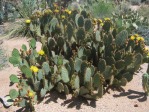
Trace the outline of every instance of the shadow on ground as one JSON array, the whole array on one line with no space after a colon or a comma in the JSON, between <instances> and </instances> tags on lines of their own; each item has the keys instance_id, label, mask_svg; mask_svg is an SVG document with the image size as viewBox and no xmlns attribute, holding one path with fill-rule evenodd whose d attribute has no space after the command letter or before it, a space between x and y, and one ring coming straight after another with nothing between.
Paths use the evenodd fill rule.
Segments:
<instances>
[{"instance_id":1,"label":"shadow on ground","mask_svg":"<svg viewBox=\"0 0 149 112\"><path fill-rule=\"evenodd\" d=\"M46 97L47 101L46 99L45 104L47 104L51 102L59 103L57 101L59 98L64 100L63 104L62 102L61 105L62 106L67 106L67 108L75 108L79 110L80 108L81 110L81 105L91 106L91 107L95 108L96 106L96 101L94 100L88 100L82 97L80 97L68 99L67 98L65 94L59 93L55 91L51 92L50 91L50 95ZM50 99L47 99L48 98Z\"/></svg>"},{"instance_id":2,"label":"shadow on ground","mask_svg":"<svg viewBox=\"0 0 149 112\"><path fill-rule=\"evenodd\" d=\"M146 95L144 92L140 92L132 90L128 90L127 92L122 92L118 95L113 95L113 97L122 97L126 96L130 99L136 99L140 102L143 102L147 100L147 96Z\"/></svg>"}]
</instances>

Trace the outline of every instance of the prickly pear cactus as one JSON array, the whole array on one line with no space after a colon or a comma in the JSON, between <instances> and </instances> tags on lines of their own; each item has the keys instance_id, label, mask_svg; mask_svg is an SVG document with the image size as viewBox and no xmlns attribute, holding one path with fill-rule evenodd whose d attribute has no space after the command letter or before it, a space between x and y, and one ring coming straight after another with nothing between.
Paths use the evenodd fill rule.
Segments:
<instances>
[{"instance_id":1,"label":"prickly pear cactus","mask_svg":"<svg viewBox=\"0 0 149 112\"><path fill-rule=\"evenodd\" d=\"M144 73L146 74L143 74L142 79L142 85L144 90L147 95L149 95L149 74L148 73Z\"/></svg>"},{"instance_id":2,"label":"prickly pear cactus","mask_svg":"<svg viewBox=\"0 0 149 112\"><path fill-rule=\"evenodd\" d=\"M72 94L72 97L82 96L88 99L97 99L102 97L104 93L104 89L108 87L113 86L117 87L124 86L133 79L133 74L138 70L140 66L144 61L144 55L146 54L144 40L143 42L143 37L139 38L139 37L128 32L127 29L123 29L117 28L117 25L109 18L93 19L88 12L84 10L80 12L76 10L72 10L66 9L62 10L58 7L54 7L51 9L46 9L43 11L35 12L27 25L29 31L35 35L38 38L34 39L34 38L29 41L29 49L23 44L20 51L16 49L13 50L10 58L9 59L10 63L19 68L22 72L21 77L13 74L9 77L11 82L17 84L18 90L11 90L10 95L14 102L14 104L24 107L29 106L33 110L34 102L38 102L39 100L44 98L46 94L52 90L55 90L61 93ZM42 43L42 46L40 50L36 50L36 39ZM147 75L144 75L144 88L147 93L147 85L146 80ZM16 100L14 99L20 98L23 100Z\"/></svg>"}]
</instances>

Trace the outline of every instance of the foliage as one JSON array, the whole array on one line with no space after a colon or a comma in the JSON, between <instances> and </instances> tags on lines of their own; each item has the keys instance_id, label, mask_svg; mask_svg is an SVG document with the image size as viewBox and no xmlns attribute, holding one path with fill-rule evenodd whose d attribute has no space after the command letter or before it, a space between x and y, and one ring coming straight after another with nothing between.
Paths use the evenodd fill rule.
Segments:
<instances>
[{"instance_id":1,"label":"foliage","mask_svg":"<svg viewBox=\"0 0 149 112\"><path fill-rule=\"evenodd\" d=\"M36 4L36 0L20 0L15 6L15 7L21 16L21 17L26 18L31 16L33 12L37 7L38 4Z\"/></svg>"},{"instance_id":2,"label":"foliage","mask_svg":"<svg viewBox=\"0 0 149 112\"><path fill-rule=\"evenodd\" d=\"M144 37L145 41L145 44L149 46L149 30L148 26L139 26L137 30L134 32L136 32Z\"/></svg>"},{"instance_id":3,"label":"foliage","mask_svg":"<svg viewBox=\"0 0 149 112\"><path fill-rule=\"evenodd\" d=\"M141 15L148 18L149 20L149 7L144 5L142 5L138 10L139 15Z\"/></svg>"},{"instance_id":4,"label":"foliage","mask_svg":"<svg viewBox=\"0 0 149 112\"><path fill-rule=\"evenodd\" d=\"M134 5L139 5L141 2L141 0L130 0L131 4Z\"/></svg>"},{"instance_id":5,"label":"foliage","mask_svg":"<svg viewBox=\"0 0 149 112\"><path fill-rule=\"evenodd\" d=\"M3 68L8 66L8 62L7 64L8 59L7 58L9 57L5 56L5 52L0 46L0 70L4 69Z\"/></svg>"},{"instance_id":6,"label":"foliage","mask_svg":"<svg viewBox=\"0 0 149 112\"><path fill-rule=\"evenodd\" d=\"M30 111L34 111L33 104L41 100L38 99L44 98L47 92L51 91L51 89L57 90L59 93L63 92L66 94L72 94L73 97L82 96L89 99L96 99L101 98L104 93L105 88L111 85L118 87L124 86L133 79L133 75L139 68L143 61L145 53L145 49L144 38L137 35L131 35L124 27L121 31L115 22L109 18L98 18L92 19L91 15L87 11L83 10L80 13L76 10L61 9L56 6L52 9L46 9L42 11L37 11L29 18L31 19L25 21L24 24L27 32L31 32L35 38L30 40L29 45L29 49L23 44L20 52L16 49L12 50L12 55L9 59L10 63L19 68L22 73L20 77L16 75L12 74L10 77L11 82L17 83L18 90L10 90L10 95L13 100L14 98L14 105L25 107L30 107ZM39 40L42 44L41 50L37 53L36 46L36 40Z\"/></svg>"},{"instance_id":7,"label":"foliage","mask_svg":"<svg viewBox=\"0 0 149 112\"><path fill-rule=\"evenodd\" d=\"M97 0L91 0L93 1L89 0L87 1L84 3L84 1L81 5L81 7L85 8L86 10L90 11L93 17L101 17L102 18L107 17L111 17L112 16L112 12L115 10L113 1L109 1Z\"/></svg>"},{"instance_id":8,"label":"foliage","mask_svg":"<svg viewBox=\"0 0 149 112\"><path fill-rule=\"evenodd\" d=\"M145 39L148 39L146 38L147 36L147 30L146 33L143 33L146 31L142 31L145 29L142 30L142 28L147 28L149 25L149 23L147 17L139 15L140 14L136 11L133 11L129 9L128 11L128 9L124 11L122 10L117 13L118 12L113 13L113 18L116 23L117 27L119 27L119 29L121 29L126 28L128 32L133 34L137 33L145 37ZM146 40L146 42L149 41L147 40Z\"/></svg>"}]
</instances>

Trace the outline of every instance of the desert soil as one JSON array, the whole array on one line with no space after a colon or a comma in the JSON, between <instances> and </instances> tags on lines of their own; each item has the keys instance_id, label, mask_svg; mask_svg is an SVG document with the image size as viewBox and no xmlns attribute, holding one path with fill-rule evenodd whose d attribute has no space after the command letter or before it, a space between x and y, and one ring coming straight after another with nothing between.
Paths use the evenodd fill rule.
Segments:
<instances>
[{"instance_id":1,"label":"desert soil","mask_svg":"<svg viewBox=\"0 0 149 112\"><path fill-rule=\"evenodd\" d=\"M121 92L110 90L108 91L111 93L106 93L103 97L97 101L87 101L81 98L73 99L72 100L70 95L69 95L65 97L64 95L56 93L57 92L52 92L46 96L46 97L42 102L35 106L37 112L149 112L149 98L147 101L147 95L146 97L142 88L142 74L146 72L147 66L147 64L144 64L140 67L142 67L141 71L134 76L133 80L124 87L122 88L126 91L122 92ZM7 67L2 70L0 70L0 97L7 95L8 95L9 91L11 88L15 88L15 86L11 87L9 87L9 76L12 74L17 74L19 73L19 69L14 67L13 66L9 64L9 67ZM27 43L27 39L23 38L17 38L13 39L3 39L3 43L0 46L1 47L6 51L5 54L8 58L11 54L11 51L15 48L20 49L22 44L24 44L28 45ZM23 110L19 110L19 108L13 106L7 109L5 109L1 103L0 101L0 112L23 112ZM37 49L40 49L41 44L37 42Z\"/></svg>"}]
</instances>

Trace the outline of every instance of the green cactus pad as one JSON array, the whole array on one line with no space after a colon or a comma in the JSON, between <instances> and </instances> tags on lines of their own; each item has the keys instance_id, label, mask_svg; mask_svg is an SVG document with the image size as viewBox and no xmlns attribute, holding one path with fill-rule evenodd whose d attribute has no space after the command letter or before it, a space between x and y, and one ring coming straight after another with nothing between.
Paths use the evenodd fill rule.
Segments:
<instances>
[{"instance_id":1,"label":"green cactus pad","mask_svg":"<svg viewBox=\"0 0 149 112\"><path fill-rule=\"evenodd\" d=\"M90 19L85 19L85 25L84 23L85 31L89 31L92 27L92 23Z\"/></svg>"},{"instance_id":2,"label":"green cactus pad","mask_svg":"<svg viewBox=\"0 0 149 112\"><path fill-rule=\"evenodd\" d=\"M33 76L32 77L32 73L31 69L24 65L21 67L22 74L23 72L27 78L32 78Z\"/></svg>"},{"instance_id":3,"label":"green cactus pad","mask_svg":"<svg viewBox=\"0 0 149 112\"><path fill-rule=\"evenodd\" d=\"M80 88L79 95L84 95L89 93L89 90L83 86Z\"/></svg>"},{"instance_id":4,"label":"green cactus pad","mask_svg":"<svg viewBox=\"0 0 149 112\"><path fill-rule=\"evenodd\" d=\"M84 18L87 18L88 16L87 12L84 10L83 11L82 9L81 14Z\"/></svg>"},{"instance_id":5,"label":"green cactus pad","mask_svg":"<svg viewBox=\"0 0 149 112\"><path fill-rule=\"evenodd\" d=\"M103 59L99 59L98 66L98 70L102 73L105 71L106 67L106 61Z\"/></svg>"},{"instance_id":6,"label":"green cactus pad","mask_svg":"<svg viewBox=\"0 0 149 112\"><path fill-rule=\"evenodd\" d=\"M116 69L120 69L124 67L125 65L125 61L123 60L118 60L120 61L116 61L115 65Z\"/></svg>"},{"instance_id":7,"label":"green cactus pad","mask_svg":"<svg viewBox=\"0 0 149 112\"><path fill-rule=\"evenodd\" d=\"M63 65L64 64L65 66L64 61L64 60L62 56L58 56L57 63L58 67L59 65Z\"/></svg>"},{"instance_id":8,"label":"green cactus pad","mask_svg":"<svg viewBox=\"0 0 149 112\"><path fill-rule=\"evenodd\" d=\"M22 50L27 51L27 48L25 44L22 45Z\"/></svg>"},{"instance_id":9,"label":"green cactus pad","mask_svg":"<svg viewBox=\"0 0 149 112\"><path fill-rule=\"evenodd\" d=\"M115 64L115 60L113 56L109 57L106 57L106 64L111 66L111 65Z\"/></svg>"},{"instance_id":10,"label":"green cactus pad","mask_svg":"<svg viewBox=\"0 0 149 112\"><path fill-rule=\"evenodd\" d=\"M84 28L78 28L77 32L76 33L77 42L79 43L79 42L84 40L86 37Z\"/></svg>"},{"instance_id":11,"label":"green cactus pad","mask_svg":"<svg viewBox=\"0 0 149 112\"><path fill-rule=\"evenodd\" d=\"M19 52L15 47L12 52L12 57L20 57L20 53Z\"/></svg>"},{"instance_id":12,"label":"green cactus pad","mask_svg":"<svg viewBox=\"0 0 149 112\"><path fill-rule=\"evenodd\" d=\"M120 85L122 86L126 86L127 82L127 79L126 78L122 78L120 81Z\"/></svg>"},{"instance_id":13,"label":"green cactus pad","mask_svg":"<svg viewBox=\"0 0 149 112\"><path fill-rule=\"evenodd\" d=\"M133 74L128 72L127 72L123 74L123 77L127 79L128 83L129 82L133 79Z\"/></svg>"},{"instance_id":14,"label":"green cactus pad","mask_svg":"<svg viewBox=\"0 0 149 112\"><path fill-rule=\"evenodd\" d=\"M70 82L72 89L79 89L80 87L80 79L77 73L74 73L71 78L71 82Z\"/></svg>"},{"instance_id":15,"label":"green cactus pad","mask_svg":"<svg viewBox=\"0 0 149 112\"><path fill-rule=\"evenodd\" d=\"M112 71L113 71L111 66L106 66L104 73L103 71L103 75L105 79L105 80L110 79L112 75Z\"/></svg>"},{"instance_id":16,"label":"green cactus pad","mask_svg":"<svg viewBox=\"0 0 149 112\"><path fill-rule=\"evenodd\" d=\"M27 103L27 100L26 99L22 99L19 103L18 106L21 107L25 107Z\"/></svg>"},{"instance_id":17,"label":"green cactus pad","mask_svg":"<svg viewBox=\"0 0 149 112\"><path fill-rule=\"evenodd\" d=\"M75 72L79 72L81 68L82 60L78 58L76 58L75 60L74 69L77 71Z\"/></svg>"},{"instance_id":18,"label":"green cactus pad","mask_svg":"<svg viewBox=\"0 0 149 112\"><path fill-rule=\"evenodd\" d=\"M125 30L122 31L118 34L117 35L115 41L117 46L121 46L125 44L125 43L128 38L128 32Z\"/></svg>"},{"instance_id":19,"label":"green cactus pad","mask_svg":"<svg viewBox=\"0 0 149 112\"><path fill-rule=\"evenodd\" d=\"M123 56L121 51L117 51L115 54L115 60L117 61L123 58L121 57Z\"/></svg>"},{"instance_id":20,"label":"green cactus pad","mask_svg":"<svg viewBox=\"0 0 149 112\"><path fill-rule=\"evenodd\" d=\"M55 46L55 40L51 38L48 38L48 47L51 48Z\"/></svg>"},{"instance_id":21,"label":"green cactus pad","mask_svg":"<svg viewBox=\"0 0 149 112\"><path fill-rule=\"evenodd\" d=\"M27 90L23 88L23 90L20 90L20 96L25 97L26 93L27 95Z\"/></svg>"},{"instance_id":22,"label":"green cactus pad","mask_svg":"<svg viewBox=\"0 0 149 112\"><path fill-rule=\"evenodd\" d=\"M141 65L143 61L143 57L139 52L136 56L135 54L135 60L134 65Z\"/></svg>"},{"instance_id":23,"label":"green cactus pad","mask_svg":"<svg viewBox=\"0 0 149 112\"><path fill-rule=\"evenodd\" d=\"M101 40L100 31L97 30L96 32L96 36L94 37L96 37L96 41L100 42Z\"/></svg>"},{"instance_id":24,"label":"green cactus pad","mask_svg":"<svg viewBox=\"0 0 149 112\"><path fill-rule=\"evenodd\" d=\"M30 47L34 49L35 47L36 49L36 40L34 38L30 40L29 45Z\"/></svg>"},{"instance_id":25,"label":"green cactus pad","mask_svg":"<svg viewBox=\"0 0 149 112\"><path fill-rule=\"evenodd\" d=\"M90 82L90 80L92 73L91 69L89 68L90 67L86 68L84 76L84 83Z\"/></svg>"},{"instance_id":26,"label":"green cactus pad","mask_svg":"<svg viewBox=\"0 0 149 112\"><path fill-rule=\"evenodd\" d=\"M78 19L78 25L79 27L83 27L84 25L84 17L82 16L81 15Z\"/></svg>"},{"instance_id":27,"label":"green cactus pad","mask_svg":"<svg viewBox=\"0 0 149 112\"><path fill-rule=\"evenodd\" d=\"M85 47L79 47L78 52L78 57L81 58L83 56L84 48Z\"/></svg>"},{"instance_id":28,"label":"green cactus pad","mask_svg":"<svg viewBox=\"0 0 149 112\"><path fill-rule=\"evenodd\" d=\"M51 71L48 63L46 62L45 61L42 65L42 68L45 74L48 75L50 71Z\"/></svg>"},{"instance_id":29,"label":"green cactus pad","mask_svg":"<svg viewBox=\"0 0 149 112\"><path fill-rule=\"evenodd\" d=\"M42 80L44 75L43 74L43 70L41 69L39 69L37 76L37 77L39 81Z\"/></svg>"},{"instance_id":30,"label":"green cactus pad","mask_svg":"<svg viewBox=\"0 0 149 112\"><path fill-rule=\"evenodd\" d=\"M43 98L45 97L47 90L43 88L42 88L40 92L40 97Z\"/></svg>"},{"instance_id":31,"label":"green cactus pad","mask_svg":"<svg viewBox=\"0 0 149 112\"><path fill-rule=\"evenodd\" d=\"M64 39L61 37L60 36L57 40L57 45L60 47L58 48L62 48L64 44Z\"/></svg>"},{"instance_id":32,"label":"green cactus pad","mask_svg":"<svg viewBox=\"0 0 149 112\"><path fill-rule=\"evenodd\" d=\"M103 26L103 29L105 32L109 32L110 31L111 23L108 21L106 21Z\"/></svg>"},{"instance_id":33,"label":"green cactus pad","mask_svg":"<svg viewBox=\"0 0 149 112\"><path fill-rule=\"evenodd\" d=\"M10 97L13 99L17 98L19 95L19 94L15 89L11 89L9 92Z\"/></svg>"},{"instance_id":34,"label":"green cactus pad","mask_svg":"<svg viewBox=\"0 0 149 112\"><path fill-rule=\"evenodd\" d=\"M70 81L69 76L68 70L64 67L66 66L62 66L61 69L61 76L62 80L64 83L68 83Z\"/></svg>"},{"instance_id":35,"label":"green cactus pad","mask_svg":"<svg viewBox=\"0 0 149 112\"><path fill-rule=\"evenodd\" d=\"M113 29L112 34L114 38L116 38L117 32L117 30L115 29Z\"/></svg>"},{"instance_id":36,"label":"green cactus pad","mask_svg":"<svg viewBox=\"0 0 149 112\"><path fill-rule=\"evenodd\" d=\"M18 83L19 81L18 77L15 75L13 74L9 77L11 82L14 83Z\"/></svg>"},{"instance_id":37,"label":"green cactus pad","mask_svg":"<svg viewBox=\"0 0 149 112\"><path fill-rule=\"evenodd\" d=\"M127 54L124 59L125 65L126 66L130 65L133 61L134 59L133 54Z\"/></svg>"},{"instance_id":38,"label":"green cactus pad","mask_svg":"<svg viewBox=\"0 0 149 112\"><path fill-rule=\"evenodd\" d=\"M39 91L40 89L40 81L35 81L33 84L33 86L35 91Z\"/></svg>"},{"instance_id":39,"label":"green cactus pad","mask_svg":"<svg viewBox=\"0 0 149 112\"><path fill-rule=\"evenodd\" d=\"M20 62L21 62L21 58L14 57L10 57L9 60L10 63L14 65L12 66L19 66Z\"/></svg>"},{"instance_id":40,"label":"green cactus pad","mask_svg":"<svg viewBox=\"0 0 149 112\"><path fill-rule=\"evenodd\" d=\"M69 22L67 26L66 32L68 37L69 42L70 41L73 35L73 25Z\"/></svg>"},{"instance_id":41,"label":"green cactus pad","mask_svg":"<svg viewBox=\"0 0 149 112\"><path fill-rule=\"evenodd\" d=\"M102 85L101 78L101 74L99 72L95 74L93 78L93 85L96 89L97 88Z\"/></svg>"},{"instance_id":42,"label":"green cactus pad","mask_svg":"<svg viewBox=\"0 0 149 112\"><path fill-rule=\"evenodd\" d=\"M67 96L69 93L69 89L67 85L64 85L64 91Z\"/></svg>"},{"instance_id":43,"label":"green cactus pad","mask_svg":"<svg viewBox=\"0 0 149 112\"><path fill-rule=\"evenodd\" d=\"M60 92L60 93L64 91L64 85L60 82L58 82L57 87L58 92Z\"/></svg>"}]
</instances>

